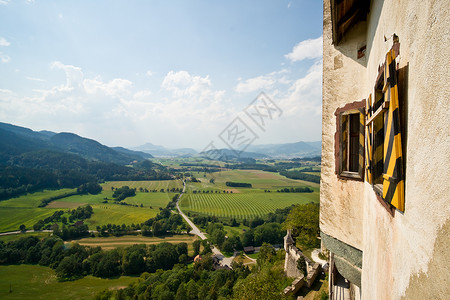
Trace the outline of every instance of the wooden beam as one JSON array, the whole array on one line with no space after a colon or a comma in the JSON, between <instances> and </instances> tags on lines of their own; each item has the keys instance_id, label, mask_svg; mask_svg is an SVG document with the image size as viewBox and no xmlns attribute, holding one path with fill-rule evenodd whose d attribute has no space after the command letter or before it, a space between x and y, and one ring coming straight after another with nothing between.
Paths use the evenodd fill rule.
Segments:
<instances>
[{"instance_id":1,"label":"wooden beam","mask_svg":"<svg viewBox=\"0 0 450 300\"><path fill-rule=\"evenodd\" d=\"M379 116L385 111L389 108L389 101L384 101L383 103L371 117L367 119L366 123L366 127L367 126L375 119Z\"/></svg>"}]
</instances>

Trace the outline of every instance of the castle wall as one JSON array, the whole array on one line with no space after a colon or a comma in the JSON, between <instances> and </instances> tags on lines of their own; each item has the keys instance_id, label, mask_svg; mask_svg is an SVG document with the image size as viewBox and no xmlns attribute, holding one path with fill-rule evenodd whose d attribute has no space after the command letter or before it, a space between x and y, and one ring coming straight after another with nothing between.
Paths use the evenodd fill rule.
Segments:
<instances>
[{"instance_id":1,"label":"castle wall","mask_svg":"<svg viewBox=\"0 0 450 300\"><path fill-rule=\"evenodd\" d=\"M448 203L448 184L450 157L447 153L450 142L449 128L450 89L447 83L450 66L450 1L392 1L372 0L367 21L358 23L344 38L339 46L332 45L330 1L324 1L323 110L321 195L320 227L322 232L362 252L361 291L363 299L436 299L450 293L445 276L450 252L449 247L441 247L450 243L448 231L450 211ZM403 88L407 99L406 114L406 132L401 133L407 148L404 155L406 168L405 173L405 212L398 211L392 216L378 200L371 185L365 182L338 179L335 173L334 135L336 131L335 109L349 103L365 99L372 93L379 67L384 61L386 52L391 48L393 33L399 37L400 53L397 59L398 67L406 71L407 79ZM367 43L365 59L357 59L357 49ZM342 257L346 263L350 262L349 257ZM420 279L424 280L429 285L424 285ZM443 259L439 265L438 258ZM326 247L332 250L325 242Z\"/></svg>"}]
</instances>

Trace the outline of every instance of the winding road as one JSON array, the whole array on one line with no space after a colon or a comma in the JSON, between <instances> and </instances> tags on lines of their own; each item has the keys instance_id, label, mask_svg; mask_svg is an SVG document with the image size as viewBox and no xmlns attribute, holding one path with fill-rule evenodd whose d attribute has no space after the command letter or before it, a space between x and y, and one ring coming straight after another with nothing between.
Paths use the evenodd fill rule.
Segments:
<instances>
[{"instance_id":1,"label":"winding road","mask_svg":"<svg viewBox=\"0 0 450 300\"><path fill-rule=\"evenodd\" d=\"M200 230L181 210L179 206L179 202L182 196L185 192L186 186L186 184L183 180L183 189L178 198L176 203L176 207L180 215L182 216L192 229L189 233L194 234L198 236L203 240L207 239L207 238L204 233L200 231ZM227 266L231 268L231 264L237 252L234 253L232 257L227 258L221 253L219 249L213 246L211 250L212 250L213 254L217 256L218 257L220 261L222 266Z\"/></svg>"}]
</instances>

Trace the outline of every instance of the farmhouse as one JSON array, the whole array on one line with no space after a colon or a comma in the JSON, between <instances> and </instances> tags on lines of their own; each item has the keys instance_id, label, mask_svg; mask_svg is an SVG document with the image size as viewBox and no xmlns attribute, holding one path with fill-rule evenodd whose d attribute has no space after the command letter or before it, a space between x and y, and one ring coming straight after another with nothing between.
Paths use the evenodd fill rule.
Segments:
<instances>
[{"instance_id":1,"label":"farmhouse","mask_svg":"<svg viewBox=\"0 0 450 300\"><path fill-rule=\"evenodd\" d=\"M330 251L330 299L341 297L347 299L444 299L450 292L447 276L450 253L448 185L449 171L449 87L448 82L450 66L450 1L366 0L325 0L323 27L323 83L322 162L320 196L320 228L323 247Z\"/></svg>"}]
</instances>

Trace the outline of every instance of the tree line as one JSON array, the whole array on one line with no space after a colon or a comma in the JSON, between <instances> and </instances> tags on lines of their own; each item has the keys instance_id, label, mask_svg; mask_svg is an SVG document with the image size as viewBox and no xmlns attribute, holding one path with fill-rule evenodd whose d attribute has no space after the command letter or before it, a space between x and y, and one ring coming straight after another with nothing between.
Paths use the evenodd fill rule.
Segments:
<instances>
[{"instance_id":1,"label":"tree line","mask_svg":"<svg viewBox=\"0 0 450 300\"><path fill-rule=\"evenodd\" d=\"M45 189L76 188L88 183L108 181L167 180L171 179L169 172L165 167L146 161L139 163L132 167L97 161L90 161L77 155L46 150L25 153L11 158L2 165L0 165L0 200L7 199Z\"/></svg>"},{"instance_id":2,"label":"tree line","mask_svg":"<svg viewBox=\"0 0 450 300\"><path fill-rule=\"evenodd\" d=\"M170 270L164 271L160 270L152 274L143 273L137 282L131 283L128 287L115 291L107 289L97 294L94 299L159 299L192 300L205 299L209 300L224 299L287 299L282 292L285 287L292 282L283 273L284 255L282 251L276 252L269 244L264 244L261 249L256 266L251 269L239 262L233 262L232 269L217 269L212 254L203 255L200 261L196 262L192 268L178 263Z\"/></svg>"},{"instance_id":3,"label":"tree line","mask_svg":"<svg viewBox=\"0 0 450 300\"><path fill-rule=\"evenodd\" d=\"M98 247L88 247L73 243L66 247L62 239L56 236L47 237L43 239L34 236L30 236L6 243L0 240L0 264L37 264L54 269L59 280L72 280L88 275L105 278L109 278L122 275L139 275L143 272L154 272L159 269L164 270L169 270L176 264L180 263L185 264L188 259L188 248L186 243L173 244L167 243L162 243L154 245L135 245L125 248L121 248L105 251Z\"/></svg>"}]
</instances>

